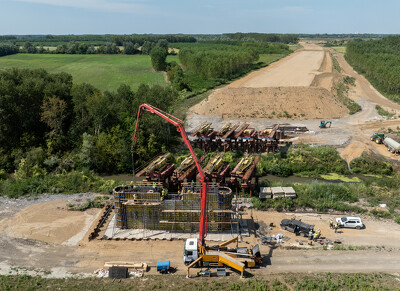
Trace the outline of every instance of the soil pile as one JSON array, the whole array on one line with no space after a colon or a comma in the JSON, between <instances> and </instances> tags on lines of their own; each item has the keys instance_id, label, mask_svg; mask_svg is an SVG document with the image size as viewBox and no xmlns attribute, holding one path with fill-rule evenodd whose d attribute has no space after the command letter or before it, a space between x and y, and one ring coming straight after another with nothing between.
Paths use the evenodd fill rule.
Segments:
<instances>
[{"instance_id":1,"label":"soil pile","mask_svg":"<svg viewBox=\"0 0 400 291\"><path fill-rule=\"evenodd\" d=\"M325 119L339 118L348 114L347 108L340 102L336 98L333 94L326 89L314 87L270 87L268 88L223 88L215 91L208 99L193 107L192 111L200 115L218 115L224 118L272 118L303 119L308 118Z\"/></svg>"}]
</instances>

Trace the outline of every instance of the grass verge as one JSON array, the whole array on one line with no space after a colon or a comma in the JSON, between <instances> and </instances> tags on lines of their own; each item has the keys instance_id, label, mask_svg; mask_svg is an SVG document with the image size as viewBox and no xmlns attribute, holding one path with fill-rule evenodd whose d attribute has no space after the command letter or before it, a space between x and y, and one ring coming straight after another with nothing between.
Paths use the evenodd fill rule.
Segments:
<instances>
[{"instance_id":1,"label":"grass verge","mask_svg":"<svg viewBox=\"0 0 400 291\"><path fill-rule=\"evenodd\" d=\"M390 113L382 108L381 106L377 105L375 107L379 115L384 116L390 119L394 117L395 115L394 113Z\"/></svg>"},{"instance_id":2,"label":"grass verge","mask_svg":"<svg viewBox=\"0 0 400 291\"><path fill-rule=\"evenodd\" d=\"M3 290L180 290L288 290L394 290L400 287L400 283L397 276L383 273L362 274L358 273L352 274L338 274L328 273L306 274L292 274L277 274L262 276L262 278L254 278L246 280L240 280L237 275L223 278L214 278L210 279L202 278L186 279L183 275L153 276L146 276L145 280L137 278L121 280L92 278L78 279L74 278L62 279L48 279L26 275L10 276L0 276L0 285Z\"/></svg>"}]
</instances>

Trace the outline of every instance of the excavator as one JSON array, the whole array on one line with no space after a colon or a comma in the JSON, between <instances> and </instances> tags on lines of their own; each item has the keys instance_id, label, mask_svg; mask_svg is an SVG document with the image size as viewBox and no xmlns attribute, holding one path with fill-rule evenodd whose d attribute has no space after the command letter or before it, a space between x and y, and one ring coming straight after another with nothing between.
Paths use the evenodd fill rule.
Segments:
<instances>
[{"instance_id":1,"label":"excavator","mask_svg":"<svg viewBox=\"0 0 400 291\"><path fill-rule=\"evenodd\" d=\"M322 120L321 119L319 127L322 128L328 128L328 127L330 128L332 124L332 121L328 121Z\"/></svg>"},{"instance_id":2,"label":"excavator","mask_svg":"<svg viewBox=\"0 0 400 291\"><path fill-rule=\"evenodd\" d=\"M193 149L183 126L183 121L149 104L143 104L139 106L132 147L132 156L133 150L137 142L139 124L142 111L146 111L159 116L175 126L177 130L181 135L185 144L188 148L200 175L200 180L202 187L200 201L200 215L199 238L186 240L185 247L184 261L187 265L187 277L189 277L189 269L195 266L221 266L226 265L238 271L243 278L245 267L253 267L261 263L261 256L258 244L249 250L246 248L241 248L237 247L232 249L225 247L234 242L238 242L238 237L232 239L217 246L207 247L205 242L205 238L207 234L207 207L209 184L204 171Z\"/></svg>"}]
</instances>

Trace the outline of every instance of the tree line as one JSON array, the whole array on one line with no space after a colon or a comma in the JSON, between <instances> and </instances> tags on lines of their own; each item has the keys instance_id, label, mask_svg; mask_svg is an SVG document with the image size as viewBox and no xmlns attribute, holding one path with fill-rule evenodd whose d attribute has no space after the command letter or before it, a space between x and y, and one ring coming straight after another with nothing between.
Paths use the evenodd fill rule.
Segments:
<instances>
[{"instance_id":1,"label":"tree line","mask_svg":"<svg viewBox=\"0 0 400 291\"><path fill-rule=\"evenodd\" d=\"M378 40L370 40L366 41L358 40L348 41L346 49L346 60L359 72L365 75L368 80L381 91L388 93L388 97L400 104L400 57L398 53L400 50L400 36L389 36Z\"/></svg>"},{"instance_id":2,"label":"tree line","mask_svg":"<svg viewBox=\"0 0 400 291\"><path fill-rule=\"evenodd\" d=\"M237 32L239 33L228 33L222 34L222 38L226 38L231 40L242 41L257 41L261 42L282 43L287 44L292 43L296 43L300 40L297 34L277 34L255 33L241 33Z\"/></svg>"},{"instance_id":3,"label":"tree line","mask_svg":"<svg viewBox=\"0 0 400 291\"><path fill-rule=\"evenodd\" d=\"M4 44L0 44L0 57L3 56L15 54L19 52L19 48L18 47L14 45Z\"/></svg>"},{"instance_id":4,"label":"tree line","mask_svg":"<svg viewBox=\"0 0 400 291\"><path fill-rule=\"evenodd\" d=\"M61 44L68 44L73 42L78 43L83 43L89 46L96 46L105 45L108 43L114 44L117 46L122 46L126 43L139 44L140 46L147 42L157 43L160 39L164 39L171 43L182 42L196 42L197 40L194 36L186 35L170 35L168 34L164 35L142 34L134 34L130 35L32 35L16 36L8 35L0 36L0 41L6 42L20 46L25 44L26 42L30 42L35 46L57 46Z\"/></svg>"},{"instance_id":5,"label":"tree line","mask_svg":"<svg viewBox=\"0 0 400 291\"><path fill-rule=\"evenodd\" d=\"M178 97L176 91L170 87L141 85L135 93L126 85L121 85L116 92L101 92L90 84L74 84L71 75L65 73L51 74L42 69L33 70L21 69L11 69L0 72L0 153L0 170L10 173L15 171L15 177L20 178L40 176L49 173L58 173L82 169L90 169L100 173L113 173L128 172L132 169L131 152L131 143L137 115L136 111L141 103L149 103L165 111L170 111ZM134 151L134 160L137 167L175 142L176 130L170 130L160 118L145 114L142 119L138 143Z\"/></svg>"},{"instance_id":6,"label":"tree line","mask_svg":"<svg viewBox=\"0 0 400 291\"><path fill-rule=\"evenodd\" d=\"M113 43L110 42L104 45L101 45L97 47L83 43L76 42L72 42L68 44L59 44L55 50L51 50L42 46L38 47L34 46L32 42L27 42L20 48L13 46L17 50L13 53L50 54L129 54L127 55L140 54L149 55L154 47L159 46L166 46L168 49L168 43L166 39L161 39L157 42L153 42L145 41L141 46L137 43L133 44L129 42L124 44L122 48Z\"/></svg>"},{"instance_id":7,"label":"tree line","mask_svg":"<svg viewBox=\"0 0 400 291\"><path fill-rule=\"evenodd\" d=\"M290 49L285 45L277 45L265 43L263 44L258 44L254 42L240 42L229 44L218 42L213 43L198 43L192 46L181 46L179 53L179 58L184 68L198 75L204 79L210 78L215 79L221 78L230 79L234 76L240 74L251 66L254 62L258 60L261 53L288 53Z\"/></svg>"}]
</instances>

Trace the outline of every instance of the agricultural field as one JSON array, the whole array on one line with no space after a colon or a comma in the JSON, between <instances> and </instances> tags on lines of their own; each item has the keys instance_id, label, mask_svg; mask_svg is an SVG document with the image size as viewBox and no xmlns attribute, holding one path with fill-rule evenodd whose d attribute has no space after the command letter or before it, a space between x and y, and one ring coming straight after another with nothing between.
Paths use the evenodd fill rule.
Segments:
<instances>
[{"instance_id":1,"label":"agricultural field","mask_svg":"<svg viewBox=\"0 0 400 291\"><path fill-rule=\"evenodd\" d=\"M340 53L346 53L346 47L344 46L335 46L331 48L335 49L334 50Z\"/></svg>"},{"instance_id":2,"label":"agricultural field","mask_svg":"<svg viewBox=\"0 0 400 291\"><path fill-rule=\"evenodd\" d=\"M128 84L135 92L140 84L146 84L150 85L161 84L165 84L165 78L161 72L155 72L152 68L150 56L142 55L84 55L50 54L17 54L0 58L0 69L2 70L13 67L34 69L38 68L42 68L51 73L65 72L71 74L75 83L88 83L103 91L105 90L114 91L122 84ZM178 61L178 56L169 56L167 61Z\"/></svg>"}]
</instances>

